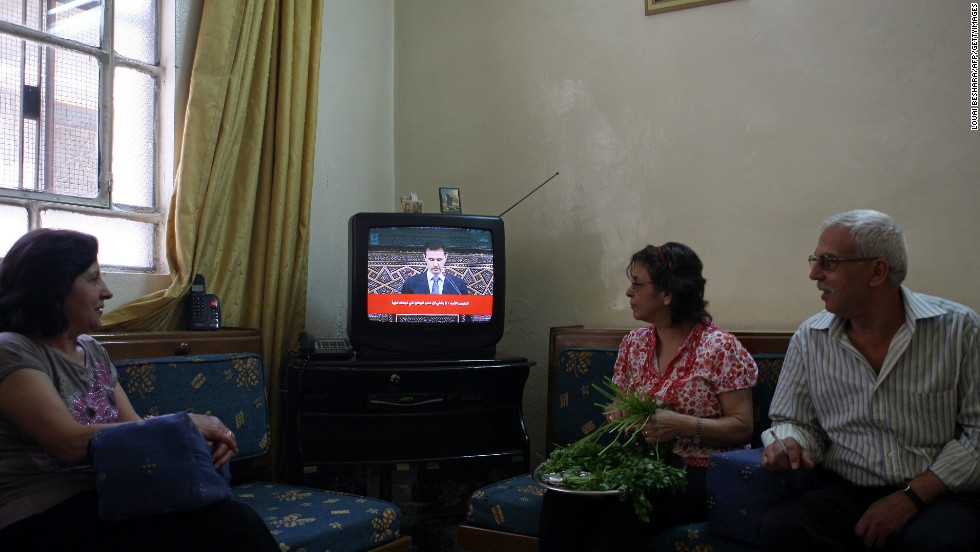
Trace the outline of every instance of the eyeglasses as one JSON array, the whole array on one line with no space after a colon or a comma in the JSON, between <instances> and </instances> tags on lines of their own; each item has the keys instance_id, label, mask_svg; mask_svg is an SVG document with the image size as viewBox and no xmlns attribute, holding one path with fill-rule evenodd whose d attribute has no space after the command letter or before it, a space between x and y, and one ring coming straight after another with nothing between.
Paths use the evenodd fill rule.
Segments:
<instances>
[{"instance_id":1,"label":"eyeglasses","mask_svg":"<svg viewBox=\"0 0 980 552\"><path fill-rule=\"evenodd\" d=\"M629 286L633 291L638 291L643 285L652 284L655 282L651 281L640 281L632 280Z\"/></svg>"},{"instance_id":2,"label":"eyeglasses","mask_svg":"<svg viewBox=\"0 0 980 552\"><path fill-rule=\"evenodd\" d=\"M816 262L822 270L830 271L836 269L840 263L855 262L867 262L875 259L878 257L848 258L840 258L827 254L823 254L818 257L813 255L809 255L808 260L811 270Z\"/></svg>"}]
</instances>

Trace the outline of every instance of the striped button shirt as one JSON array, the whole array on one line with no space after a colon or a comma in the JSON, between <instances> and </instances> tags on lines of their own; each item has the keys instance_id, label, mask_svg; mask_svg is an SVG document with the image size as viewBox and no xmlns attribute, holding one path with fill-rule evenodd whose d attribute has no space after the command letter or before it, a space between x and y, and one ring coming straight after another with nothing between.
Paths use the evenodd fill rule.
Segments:
<instances>
[{"instance_id":1,"label":"striped button shirt","mask_svg":"<svg viewBox=\"0 0 980 552\"><path fill-rule=\"evenodd\" d=\"M791 340L770 409L776 435L780 438L793 437L828 469L859 486L899 486L928 469L933 471L952 492L980 491L980 379L977 314L965 306L934 297L913 293L902 287L906 322L894 336L878 375L845 335L846 321L824 310L802 324ZM767 433L763 440L767 446L774 439Z\"/></svg>"}]
</instances>

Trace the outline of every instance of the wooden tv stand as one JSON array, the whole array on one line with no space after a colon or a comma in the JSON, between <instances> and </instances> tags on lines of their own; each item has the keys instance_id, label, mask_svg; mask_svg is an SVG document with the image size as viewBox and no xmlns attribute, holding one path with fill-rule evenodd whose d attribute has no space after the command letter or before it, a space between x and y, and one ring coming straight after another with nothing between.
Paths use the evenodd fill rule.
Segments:
<instances>
[{"instance_id":1,"label":"wooden tv stand","mask_svg":"<svg viewBox=\"0 0 980 552\"><path fill-rule=\"evenodd\" d=\"M401 506L406 527L427 519L462 520L468 495L485 484L529 471L529 442L522 414L522 393L532 363L523 357L482 360L371 360L312 361L294 355L284 369L283 400L286 410L286 477L290 483L383 498Z\"/></svg>"}]
</instances>

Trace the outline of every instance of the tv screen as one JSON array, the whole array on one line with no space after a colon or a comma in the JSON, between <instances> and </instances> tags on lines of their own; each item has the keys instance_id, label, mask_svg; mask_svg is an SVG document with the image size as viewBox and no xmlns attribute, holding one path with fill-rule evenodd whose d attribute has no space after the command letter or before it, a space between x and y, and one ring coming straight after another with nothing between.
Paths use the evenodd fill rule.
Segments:
<instances>
[{"instance_id":1,"label":"tv screen","mask_svg":"<svg viewBox=\"0 0 980 552\"><path fill-rule=\"evenodd\" d=\"M504 240L503 223L499 217L402 213L358 213L350 219L350 283L348 336L361 357L458 358L492 357L503 331L504 277Z\"/></svg>"}]
</instances>

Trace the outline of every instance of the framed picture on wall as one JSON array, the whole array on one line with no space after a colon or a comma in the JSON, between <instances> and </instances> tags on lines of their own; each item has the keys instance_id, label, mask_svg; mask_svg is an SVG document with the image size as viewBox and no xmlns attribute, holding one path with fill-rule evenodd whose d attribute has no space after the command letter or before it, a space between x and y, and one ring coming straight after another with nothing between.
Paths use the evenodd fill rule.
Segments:
<instances>
[{"instance_id":1,"label":"framed picture on wall","mask_svg":"<svg viewBox=\"0 0 980 552\"><path fill-rule=\"evenodd\" d=\"M731 0L645 0L645 11L646 15L652 15L677 10L696 7L723 2Z\"/></svg>"},{"instance_id":2,"label":"framed picture on wall","mask_svg":"<svg viewBox=\"0 0 980 552\"><path fill-rule=\"evenodd\" d=\"M458 188L444 188L439 188L440 206L440 212L446 214L461 214L461 209L460 194Z\"/></svg>"}]
</instances>

